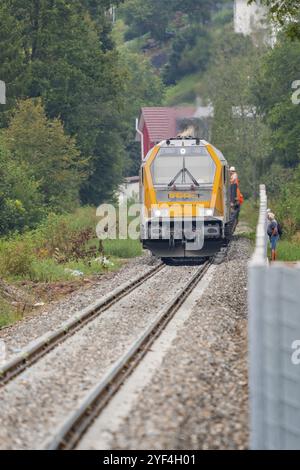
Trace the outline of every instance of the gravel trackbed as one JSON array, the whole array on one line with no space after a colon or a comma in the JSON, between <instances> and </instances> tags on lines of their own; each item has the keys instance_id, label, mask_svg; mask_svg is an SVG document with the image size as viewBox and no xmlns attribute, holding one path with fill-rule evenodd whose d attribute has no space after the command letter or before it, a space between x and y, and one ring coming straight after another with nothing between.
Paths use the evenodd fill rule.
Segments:
<instances>
[{"instance_id":1,"label":"gravel trackbed","mask_svg":"<svg viewBox=\"0 0 300 470\"><path fill-rule=\"evenodd\" d=\"M217 267L215 276L199 301L167 355L153 382L138 398L133 411L119 431L115 435L114 440L111 444L112 449L244 449L248 447L248 401L247 360L247 262L251 253L251 246L248 240L242 238L233 240L224 263Z\"/></svg>"}]
</instances>

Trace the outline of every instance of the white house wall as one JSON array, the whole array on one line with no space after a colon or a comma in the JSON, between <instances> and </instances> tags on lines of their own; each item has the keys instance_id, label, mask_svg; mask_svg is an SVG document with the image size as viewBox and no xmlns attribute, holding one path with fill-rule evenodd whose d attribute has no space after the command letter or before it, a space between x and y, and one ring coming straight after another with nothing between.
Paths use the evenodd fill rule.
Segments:
<instances>
[{"instance_id":1,"label":"white house wall","mask_svg":"<svg viewBox=\"0 0 300 470\"><path fill-rule=\"evenodd\" d=\"M266 19L266 15L267 11L265 7L254 3L248 6L248 0L235 0L234 9L234 24L235 32L240 33L246 35L250 35L256 32L265 28Z\"/></svg>"}]
</instances>

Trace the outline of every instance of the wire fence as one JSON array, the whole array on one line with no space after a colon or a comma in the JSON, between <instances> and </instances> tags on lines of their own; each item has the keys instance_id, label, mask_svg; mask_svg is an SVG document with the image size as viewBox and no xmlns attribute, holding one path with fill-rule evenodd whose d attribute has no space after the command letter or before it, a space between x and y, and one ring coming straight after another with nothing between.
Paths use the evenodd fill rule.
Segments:
<instances>
[{"instance_id":1,"label":"wire fence","mask_svg":"<svg viewBox=\"0 0 300 470\"><path fill-rule=\"evenodd\" d=\"M260 209L255 251L249 265L249 288L248 293L249 315L249 370L250 392L250 421L251 433L250 448L255 449L300 449L300 264L292 266L282 263L275 263L269 264L267 258L267 198L265 186L260 186Z\"/></svg>"}]
</instances>

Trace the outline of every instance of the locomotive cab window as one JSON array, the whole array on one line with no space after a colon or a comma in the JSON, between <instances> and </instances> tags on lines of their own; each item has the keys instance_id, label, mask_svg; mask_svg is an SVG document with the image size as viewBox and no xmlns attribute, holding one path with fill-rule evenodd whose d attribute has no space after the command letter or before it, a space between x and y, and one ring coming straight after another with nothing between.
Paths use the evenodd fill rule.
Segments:
<instances>
[{"instance_id":1,"label":"locomotive cab window","mask_svg":"<svg viewBox=\"0 0 300 470\"><path fill-rule=\"evenodd\" d=\"M154 185L166 185L175 184L180 186L180 184L201 184L209 185L213 184L216 170L216 166L211 156L205 147L178 147L174 148L161 148L151 166L151 171Z\"/></svg>"}]
</instances>

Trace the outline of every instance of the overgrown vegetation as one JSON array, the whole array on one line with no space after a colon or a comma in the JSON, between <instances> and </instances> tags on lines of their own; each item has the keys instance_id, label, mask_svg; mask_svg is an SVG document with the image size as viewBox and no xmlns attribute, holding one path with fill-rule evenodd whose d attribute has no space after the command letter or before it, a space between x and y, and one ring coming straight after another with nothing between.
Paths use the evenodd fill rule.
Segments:
<instances>
[{"instance_id":1,"label":"overgrown vegetation","mask_svg":"<svg viewBox=\"0 0 300 470\"><path fill-rule=\"evenodd\" d=\"M112 3L107 0L65 0L2 0L0 7L0 77L7 85L7 106L0 106L0 128L11 127L9 148L25 166L30 158L30 166L43 201L60 211L63 206L71 206L80 199L82 203L96 205L114 198L114 193L123 177L136 171L140 153L138 147L131 144L134 139L134 120L142 104L159 104L162 98L163 88L162 82L149 65L147 58L141 59L116 47L111 33L113 24L109 9ZM61 186L61 198L57 205L58 186ZM73 184L67 183L72 176ZM28 141L23 137L28 134Z\"/></svg>"},{"instance_id":2,"label":"overgrown vegetation","mask_svg":"<svg viewBox=\"0 0 300 470\"><path fill-rule=\"evenodd\" d=\"M19 320L22 316L21 312L19 311L8 302L0 296L0 328L7 326Z\"/></svg>"},{"instance_id":3,"label":"overgrown vegetation","mask_svg":"<svg viewBox=\"0 0 300 470\"><path fill-rule=\"evenodd\" d=\"M61 280L69 280L77 277L97 274L118 267L120 258L130 258L141 254L141 249L139 241L127 240L107 240L101 244L96 236L95 229L98 221L95 214L95 209L91 207L78 209L69 215L60 215L50 214L38 228L27 232L22 235L17 234L6 239L2 238L0 242L0 276L9 281L22 279L40 282L53 282Z\"/></svg>"}]
</instances>

